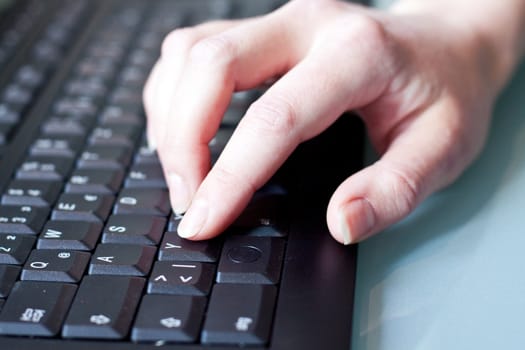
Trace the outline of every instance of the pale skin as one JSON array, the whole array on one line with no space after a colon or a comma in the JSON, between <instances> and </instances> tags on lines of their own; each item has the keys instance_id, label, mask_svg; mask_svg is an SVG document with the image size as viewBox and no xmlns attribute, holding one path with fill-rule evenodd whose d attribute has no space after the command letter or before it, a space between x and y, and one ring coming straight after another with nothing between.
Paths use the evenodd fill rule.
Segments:
<instances>
[{"instance_id":1,"label":"pale skin","mask_svg":"<svg viewBox=\"0 0 525 350\"><path fill-rule=\"evenodd\" d=\"M364 121L371 141L380 155L377 162L348 177L336 190L328 205L326 217L330 232L337 241L348 244L363 240L405 217L429 195L453 182L477 156L482 148L489 128L493 103L525 51L525 0L400 0L386 12L331 0L295 0L272 13L261 17L235 21L216 21L173 31L164 41L161 55L143 91L148 124L148 142L157 149L169 187L171 204L176 213L185 213L178 231L181 237L196 240L207 239L222 233L241 212L257 189L265 183L300 143L322 132L346 111L356 110ZM215 133L233 92L259 86L270 79L275 79L275 83L248 110L219 159L211 169L208 145ZM334 150L334 157L340 156L352 150Z\"/></svg>"}]
</instances>

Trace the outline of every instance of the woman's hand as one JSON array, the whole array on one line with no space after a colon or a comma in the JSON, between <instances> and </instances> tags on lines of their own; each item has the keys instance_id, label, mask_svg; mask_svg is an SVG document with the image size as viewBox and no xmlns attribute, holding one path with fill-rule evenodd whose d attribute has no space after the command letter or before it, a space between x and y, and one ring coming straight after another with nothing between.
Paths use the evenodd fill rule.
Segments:
<instances>
[{"instance_id":1,"label":"woman's hand","mask_svg":"<svg viewBox=\"0 0 525 350\"><path fill-rule=\"evenodd\" d=\"M346 244L362 240L406 216L428 195L452 182L472 161L482 148L489 125L492 104L510 69L501 69L486 38L464 22L428 11L411 11L408 5L390 13L331 0L296 0L268 15L245 20L211 22L194 27L175 30L164 41L161 56L150 77L144 93L150 143L156 145L169 186L172 206L177 213L186 213L179 227L179 235L191 239L206 239L221 233L241 212L255 191L265 183L300 143L322 132L345 111L357 110L365 122L371 141L382 156L377 162L349 177L334 193L327 210L328 227L335 239ZM208 144L215 134L233 92L255 87L272 78L278 78L264 95L251 105L220 157L211 170ZM344 163L346 149L333 154Z\"/></svg>"}]
</instances>

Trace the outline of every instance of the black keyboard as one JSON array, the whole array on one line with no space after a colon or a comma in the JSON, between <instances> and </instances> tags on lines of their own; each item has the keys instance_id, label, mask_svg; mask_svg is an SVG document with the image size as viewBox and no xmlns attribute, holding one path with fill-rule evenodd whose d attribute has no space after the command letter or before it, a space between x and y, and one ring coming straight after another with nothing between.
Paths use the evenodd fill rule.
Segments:
<instances>
[{"instance_id":1,"label":"black keyboard","mask_svg":"<svg viewBox=\"0 0 525 350\"><path fill-rule=\"evenodd\" d=\"M218 238L198 243L181 239L176 232L181 217L173 214L157 153L146 146L142 87L159 52L163 37L173 29L217 18L242 18L266 13L282 5L280 1L238 0L141 1L137 0L29 0L0 2L0 92L0 349L152 349L160 346L170 349L228 349L246 346L269 349L350 349L351 336L356 247L342 247L329 236L324 217L329 195L344 178L362 166L363 127L355 116L346 115L319 137L300 146L276 175L256 193L243 214ZM213 161L217 158L247 107L263 92L263 88L234 94L217 136L209 143ZM325 153L344 148L352 152L345 160L328 158Z\"/></svg>"}]
</instances>

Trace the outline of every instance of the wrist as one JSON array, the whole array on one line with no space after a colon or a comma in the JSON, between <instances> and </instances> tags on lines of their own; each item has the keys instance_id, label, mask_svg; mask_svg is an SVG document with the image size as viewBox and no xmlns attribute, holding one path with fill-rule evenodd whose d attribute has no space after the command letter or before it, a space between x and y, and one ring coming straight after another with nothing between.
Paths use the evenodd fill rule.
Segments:
<instances>
[{"instance_id":1,"label":"wrist","mask_svg":"<svg viewBox=\"0 0 525 350\"><path fill-rule=\"evenodd\" d=\"M522 38L525 33L525 0L507 0L495 2L491 0L468 0L464 1L444 0L398 0L389 10L393 15L411 18L422 17L436 29L441 25L449 32L451 45L459 45L456 49L465 51L472 59L472 63L476 63L480 69L479 73L484 75L497 91L502 88L525 52L525 42Z\"/></svg>"}]
</instances>

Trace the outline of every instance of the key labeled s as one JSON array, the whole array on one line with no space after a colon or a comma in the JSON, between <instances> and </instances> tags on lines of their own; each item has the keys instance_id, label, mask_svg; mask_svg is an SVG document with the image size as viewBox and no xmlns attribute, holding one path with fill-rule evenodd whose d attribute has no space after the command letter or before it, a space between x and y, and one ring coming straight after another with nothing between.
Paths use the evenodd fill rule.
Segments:
<instances>
[{"instance_id":1,"label":"key labeled s","mask_svg":"<svg viewBox=\"0 0 525 350\"><path fill-rule=\"evenodd\" d=\"M126 232L127 228L123 226L119 226L113 225L108 227L109 232L113 232L122 233Z\"/></svg>"}]
</instances>

